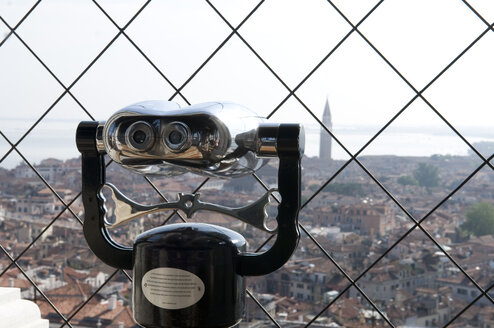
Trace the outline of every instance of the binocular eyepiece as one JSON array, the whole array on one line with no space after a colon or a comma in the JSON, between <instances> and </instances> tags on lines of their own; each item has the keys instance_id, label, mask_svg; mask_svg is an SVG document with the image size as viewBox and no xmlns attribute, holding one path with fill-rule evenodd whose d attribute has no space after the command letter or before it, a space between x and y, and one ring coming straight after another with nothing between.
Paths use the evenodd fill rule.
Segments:
<instances>
[{"instance_id":1,"label":"binocular eyepiece","mask_svg":"<svg viewBox=\"0 0 494 328\"><path fill-rule=\"evenodd\" d=\"M154 137L152 128L148 122L142 121L137 121L129 126L125 132L125 140L127 144L132 150L137 151L144 151L148 150L154 141Z\"/></svg>"},{"instance_id":2,"label":"binocular eyepiece","mask_svg":"<svg viewBox=\"0 0 494 328\"><path fill-rule=\"evenodd\" d=\"M161 139L168 151L177 152L186 151L192 144L191 132L187 125L181 122L173 122L168 124L164 129L162 136L156 136L152 125L146 121L136 121L129 126L125 131L125 141L129 148L136 152L144 152L149 150L157 140Z\"/></svg>"},{"instance_id":3,"label":"binocular eyepiece","mask_svg":"<svg viewBox=\"0 0 494 328\"><path fill-rule=\"evenodd\" d=\"M181 108L177 103L161 101L146 101L129 106L117 112L98 127L96 144L100 153L107 153L111 159L129 169L148 175L166 175L171 176L192 172L207 176L226 177L240 176L253 173L265 164L268 157L277 157L277 135L279 124L272 124L245 107L232 103L212 102ZM303 148L303 140L300 140L300 147Z\"/></svg>"},{"instance_id":4,"label":"binocular eyepiece","mask_svg":"<svg viewBox=\"0 0 494 328\"><path fill-rule=\"evenodd\" d=\"M165 145L170 151L175 152L179 152L187 150L192 144L191 132L187 125L181 122L173 122L168 124L164 131L163 138Z\"/></svg>"}]
</instances>

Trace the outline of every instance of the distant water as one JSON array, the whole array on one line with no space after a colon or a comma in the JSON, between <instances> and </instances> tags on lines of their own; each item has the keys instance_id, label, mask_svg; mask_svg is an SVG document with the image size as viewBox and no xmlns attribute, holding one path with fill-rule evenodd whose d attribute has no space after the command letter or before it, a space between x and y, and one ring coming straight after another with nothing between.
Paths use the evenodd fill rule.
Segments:
<instances>
[{"instance_id":1,"label":"distant water","mask_svg":"<svg viewBox=\"0 0 494 328\"><path fill-rule=\"evenodd\" d=\"M429 156L434 154L467 156L469 147L460 138L447 129L430 127L432 128L395 128L387 130L364 150L360 155ZM75 132L78 122L70 120L48 120L43 122L34 129L31 134L19 144L18 148L32 164L38 163L43 159L51 157L65 160L79 156L75 142ZM355 153L377 132L378 128L374 127L350 127L335 127L334 132L336 136L347 148L350 152ZM12 142L16 142L22 135L25 129L24 124L18 120L1 120L0 129ZM306 156L319 156L319 128L314 125L306 125ZM461 131L470 143L485 141L494 142L494 131L483 131L476 129L466 129ZM0 167L12 168L19 164L22 160L17 153L13 152L0 163ZM332 157L336 159L346 159L350 156L333 140ZM0 136L0 159L11 148Z\"/></svg>"}]
</instances>

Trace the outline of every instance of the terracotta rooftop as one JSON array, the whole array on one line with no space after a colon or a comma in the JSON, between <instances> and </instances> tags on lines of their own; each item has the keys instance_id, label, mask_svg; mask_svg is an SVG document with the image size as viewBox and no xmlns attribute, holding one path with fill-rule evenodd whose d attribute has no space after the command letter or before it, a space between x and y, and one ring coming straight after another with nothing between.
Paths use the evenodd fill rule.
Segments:
<instances>
[{"instance_id":1,"label":"terracotta rooftop","mask_svg":"<svg viewBox=\"0 0 494 328\"><path fill-rule=\"evenodd\" d=\"M81 325L94 324L100 319L102 323L102 327L117 327L120 322L124 323L124 327L136 327L136 322L133 320L131 308L118 302L111 308L108 300L103 300L97 295L89 300L79 311L79 309L89 298L93 290L90 285L76 281L73 282L59 288L46 292L47 296L57 309L67 318L73 316L70 322ZM59 317L56 312L50 304L43 299L38 299L37 302L40 308L42 315L51 319Z\"/></svg>"},{"instance_id":2,"label":"terracotta rooftop","mask_svg":"<svg viewBox=\"0 0 494 328\"><path fill-rule=\"evenodd\" d=\"M133 318L131 310L129 306L125 306L117 303L114 309L109 309L108 301L101 302L91 301L72 319L82 324L86 321L94 321L90 319L98 319L102 321L103 327L111 327L113 326L118 327L118 323L121 322L124 324L124 327L135 327L136 323ZM105 326L104 322L108 322Z\"/></svg>"},{"instance_id":3,"label":"terracotta rooftop","mask_svg":"<svg viewBox=\"0 0 494 328\"><path fill-rule=\"evenodd\" d=\"M81 272L66 266L63 269L64 276L64 280L67 282L83 281L85 279L89 276L87 273Z\"/></svg>"}]
</instances>

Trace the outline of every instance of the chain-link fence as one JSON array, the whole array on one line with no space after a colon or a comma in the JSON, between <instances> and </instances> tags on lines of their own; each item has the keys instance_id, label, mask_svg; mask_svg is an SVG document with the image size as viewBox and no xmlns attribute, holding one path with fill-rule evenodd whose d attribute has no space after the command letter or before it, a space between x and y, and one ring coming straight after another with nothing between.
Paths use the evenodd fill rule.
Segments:
<instances>
[{"instance_id":1,"label":"chain-link fence","mask_svg":"<svg viewBox=\"0 0 494 328\"><path fill-rule=\"evenodd\" d=\"M97 1L76 3L41 0L31 4L3 2L0 7L0 79L6 93L1 90L0 163L21 162L15 169L1 171L2 204L1 284L21 287L25 297L35 300L54 326L133 326L128 304L110 295L129 300L131 273L105 267L91 254L81 236L82 214L78 189L80 170L78 160L46 160L38 165L33 161L58 155L52 149L76 148L63 142L64 129L48 138L45 131L57 131L56 121L65 121L73 131L75 121L103 119L122 106L157 95L187 105L203 100L216 100L224 94L261 111L267 119L310 122L331 138L333 151L341 157L324 163L311 156L304 158L304 201L301 212L302 242L292 261L268 277L249 280L249 300L244 327L314 327L411 326L488 327L494 323L492 288L494 243L488 232L469 235L464 219L479 206L493 204L492 148L476 141L488 139L489 134L478 128L471 138L461 123L489 121L492 104L490 85L492 61L481 62L483 72L474 70L475 52L488 53L494 25L488 20L492 10L486 2L442 1L439 8L424 1L368 1L353 5L339 1L256 1L231 4L209 0L178 5L147 1L139 3ZM409 121L411 113L417 113L419 126L435 120L432 135L440 129L470 151L470 156L394 157L365 156L386 137L398 139L401 150L421 145L416 136L400 139L407 131L394 131L396 123ZM388 108L386 115L376 117L377 127L356 144L318 116L327 93L338 92L340 84L362 100L354 103L364 108L352 114L357 122L373 117L366 113ZM213 198L221 187L207 179L192 178L180 180L174 185L159 179L129 178L109 163L109 176L149 201L165 201L177 191L200 191ZM269 189L273 174L262 172L249 178L250 194L255 196ZM176 212L149 219L157 224L186 220ZM123 240L143 229L143 221L115 234ZM258 252L271 242L270 237L261 243L255 232L246 232ZM29 117L14 122L16 106L29 106ZM451 102L472 104L457 117ZM420 75L406 63L418 59L426 73ZM437 21L437 29L420 30L424 20ZM2 52L14 54L15 62L2 61ZM377 66L383 69L382 75L365 76ZM334 80L342 66L348 79ZM406 57L403 53L420 44L422 48ZM338 28L324 25L328 20L341 22ZM442 139L425 140L423 147ZM359 62L360 55L374 59ZM453 17L445 27L443 17ZM389 102L398 93L401 101ZM297 56L308 52L302 63ZM392 35L386 42L380 34ZM243 190L242 184L228 188ZM315 102L311 89L320 99ZM442 183L433 183L439 175Z\"/></svg>"}]
</instances>

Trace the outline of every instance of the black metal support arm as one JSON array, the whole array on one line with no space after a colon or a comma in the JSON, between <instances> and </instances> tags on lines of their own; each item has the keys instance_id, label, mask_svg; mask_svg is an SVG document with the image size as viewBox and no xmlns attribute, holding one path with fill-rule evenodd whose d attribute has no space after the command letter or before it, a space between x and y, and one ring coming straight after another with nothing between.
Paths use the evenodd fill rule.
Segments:
<instances>
[{"instance_id":1,"label":"black metal support arm","mask_svg":"<svg viewBox=\"0 0 494 328\"><path fill-rule=\"evenodd\" d=\"M278 190L282 198L278 210L277 220L278 230L276 240L270 249L263 253L244 253L239 256L238 269L239 274L247 276L263 275L275 271L287 262L297 247L300 235L298 224L298 213L300 208L301 196L301 167L300 163L303 150L303 134L302 127L298 124L281 124L278 131L277 144L277 150L279 159L278 182Z\"/></svg>"},{"instance_id":2,"label":"black metal support arm","mask_svg":"<svg viewBox=\"0 0 494 328\"><path fill-rule=\"evenodd\" d=\"M81 122L78 127L76 135L77 146L82 155L82 195L85 214L83 229L85 238L94 254L105 263L113 267L132 270L132 248L121 245L117 243L112 239L107 230L104 223L106 211L100 190L105 183L105 163L103 155L98 152L96 145L96 135L98 122Z\"/></svg>"}]
</instances>

